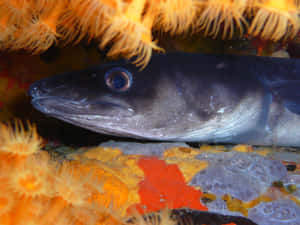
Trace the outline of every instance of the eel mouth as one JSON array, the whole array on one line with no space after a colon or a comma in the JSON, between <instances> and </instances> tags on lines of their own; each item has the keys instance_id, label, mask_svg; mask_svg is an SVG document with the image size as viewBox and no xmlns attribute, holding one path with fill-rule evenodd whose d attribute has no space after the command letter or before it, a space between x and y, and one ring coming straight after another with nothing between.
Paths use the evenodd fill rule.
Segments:
<instances>
[{"instance_id":1,"label":"eel mouth","mask_svg":"<svg viewBox=\"0 0 300 225\"><path fill-rule=\"evenodd\" d=\"M128 114L133 115L135 111L122 106L111 102L97 102L97 105L101 105L101 112L97 113L93 112L93 113L87 112L90 106L88 103L84 104L84 100L81 102L75 102L56 97L41 97L37 98L32 98L32 105L39 111L47 115L61 120L92 131L103 134L124 137L128 137L136 139L149 139L138 132L118 125L116 122L118 123L121 118L113 112L118 111L126 112ZM103 110L103 106L107 106L109 112L106 114ZM131 119L128 115L124 120Z\"/></svg>"},{"instance_id":2,"label":"eel mouth","mask_svg":"<svg viewBox=\"0 0 300 225\"><path fill-rule=\"evenodd\" d=\"M77 100L72 100L61 97L53 96L40 96L38 97L32 97L31 103L35 108L43 113L54 116L58 116L63 117L71 116L73 117L77 115L80 116L92 116L115 117L129 117L134 115L135 111L128 103L119 99L104 96L96 100L90 101L84 98Z\"/></svg>"}]
</instances>

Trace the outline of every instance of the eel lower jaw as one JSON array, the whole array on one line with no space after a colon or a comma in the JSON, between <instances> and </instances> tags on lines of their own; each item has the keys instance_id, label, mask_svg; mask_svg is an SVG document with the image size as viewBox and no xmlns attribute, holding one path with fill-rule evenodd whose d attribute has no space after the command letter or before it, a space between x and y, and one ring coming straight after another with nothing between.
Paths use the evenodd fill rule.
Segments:
<instances>
[{"instance_id":1,"label":"eel lower jaw","mask_svg":"<svg viewBox=\"0 0 300 225\"><path fill-rule=\"evenodd\" d=\"M32 98L31 102L34 107L38 110L48 115L55 117L70 117L79 116L87 118L92 118L89 120L95 119L95 117L110 118L117 116L120 117L130 117L134 115L135 111L130 105L125 102L119 101L113 101L113 99L107 100L88 101L87 99L76 100L63 99L65 98L50 96L45 97L40 97Z\"/></svg>"}]
</instances>

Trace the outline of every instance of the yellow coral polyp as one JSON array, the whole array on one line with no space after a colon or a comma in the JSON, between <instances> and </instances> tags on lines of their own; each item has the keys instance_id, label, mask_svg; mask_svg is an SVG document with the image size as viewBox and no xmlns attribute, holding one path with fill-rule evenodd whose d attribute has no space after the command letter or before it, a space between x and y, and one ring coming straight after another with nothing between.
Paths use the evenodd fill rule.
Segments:
<instances>
[{"instance_id":1,"label":"yellow coral polyp","mask_svg":"<svg viewBox=\"0 0 300 225\"><path fill-rule=\"evenodd\" d=\"M2 184L0 184L0 191L1 189L0 198L0 218L5 214L9 212L13 207L15 203L15 199L16 200L13 194L12 190L9 189L6 185L6 183ZM0 178L0 182L2 181Z\"/></svg>"},{"instance_id":2,"label":"yellow coral polyp","mask_svg":"<svg viewBox=\"0 0 300 225\"><path fill-rule=\"evenodd\" d=\"M99 47L103 48L109 43L113 41L112 47L110 49L107 56L114 57L121 55L129 58L136 57L134 63L142 67L146 66L150 59L152 53L152 49L161 50L152 39L152 33L151 29L154 21L155 13L149 13L149 12L144 15L143 14L145 7L146 0L132 0L124 9L124 11L120 12L115 16L111 18L110 24L107 28L103 34L102 40Z\"/></svg>"},{"instance_id":3,"label":"yellow coral polyp","mask_svg":"<svg viewBox=\"0 0 300 225\"><path fill-rule=\"evenodd\" d=\"M32 192L32 193L36 192L41 189L42 185L39 181L37 177L32 175L28 175L19 179L19 185L24 189L28 191L26 192Z\"/></svg>"},{"instance_id":4,"label":"yellow coral polyp","mask_svg":"<svg viewBox=\"0 0 300 225\"><path fill-rule=\"evenodd\" d=\"M247 6L246 1L242 0L208 0L206 1L199 1L198 4L202 5L200 18L196 23L196 28L201 29L199 30L204 30L204 35L208 35L216 38L218 34L222 31L222 27L223 25L222 39L228 38L231 39L234 35L235 27L237 27L241 36L244 32L245 28L248 28L248 23L243 15L245 10Z\"/></svg>"},{"instance_id":5,"label":"yellow coral polyp","mask_svg":"<svg viewBox=\"0 0 300 225\"><path fill-rule=\"evenodd\" d=\"M75 168L73 168L72 164L68 163L69 162L64 162L58 170L55 180L56 180L55 190L57 194L63 198L68 204L77 206L81 206L85 204L89 196L89 194L88 193L84 187L84 183L82 179L84 179L84 177L75 177L76 174L74 174Z\"/></svg>"},{"instance_id":6,"label":"yellow coral polyp","mask_svg":"<svg viewBox=\"0 0 300 225\"><path fill-rule=\"evenodd\" d=\"M109 18L113 16L119 11L120 11L123 5L122 1L120 0L102 1L96 0L78 1L78 0L73 2L73 10L78 12L80 16L78 17L80 21L80 24L82 29L88 29L86 30L90 32L89 35L93 37L97 37L101 34L102 34L106 27L110 25L107 23Z\"/></svg>"},{"instance_id":7,"label":"yellow coral polyp","mask_svg":"<svg viewBox=\"0 0 300 225\"><path fill-rule=\"evenodd\" d=\"M12 162L11 168L7 165L6 167L0 168L2 172L6 174L7 178L7 185L15 194L21 198L29 199L44 196L50 197L54 195L53 180L53 172L56 164L51 162L50 163L50 158L47 152L40 152L42 153L32 155L22 160L17 164Z\"/></svg>"},{"instance_id":8,"label":"yellow coral polyp","mask_svg":"<svg viewBox=\"0 0 300 225\"><path fill-rule=\"evenodd\" d=\"M18 38L14 46L10 47L18 49L22 48L30 50L33 54L37 54L42 52L46 50L50 47L56 42L59 35L56 28L59 23L59 18L64 7L64 1L62 1L56 5L53 10L48 13L44 13L40 16L36 16L29 25L24 28ZM31 35L34 33L36 35Z\"/></svg>"},{"instance_id":9,"label":"yellow coral polyp","mask_svg":"<svg viewBox=\"0 0 300 225\"><path fill-rule=\"evenodd\" d=\"M14 125L8 124L10 125L1 124L0 127L0 152L8 153L12 154L16 156L27 156L31 155L35 153L40 149L42 142L41 138L38 136L37 131L35 126L30 124L31 123L27 123L27 129L26 131L23 125L20 121L16 121Z\"/></svg>"},{"instance_id":10,"label":"yellow coral polyp","mask_svg":"<svg viewBox=\"0 0 300 225\"><path fill-rule=\"evenodd\" d=\"M27 24L29 21L32 14L31 15L30 9L30 5L28 1L26 0L4 0L0 1L0 15L9 15L9 24L12 25L14 24L19 25Z\"/></svg>"},{"instance_id":11,"label":"yellow coral polyp","mask_svg":"<svg viewBox=\"0 0 300 225\"><path fill-rule=\"evenodd\" d=\"M96 207L92 207L92 204L91 206L87 208L81 207L71 207L69 211L70 214L72 219L71 218L72 223L77 225L86 224L96 225L97 223L97 221L103 212ZM62 223L62 225L66 225L64 224Z\"/></svg>"},{"instance_id":12,"label":"yellow coral polyp","mask_svg":"<svg viewBox=\"0 0 300 225\"><path fill-rule=\"evenodd\" d=\"M2 216L4 214L8 213L11 209L11 207L9 207L13 204L10 204L10 199L6 196L1 196L0 194L0 216Z\"/></svg>"},{"instance_id":13,"label":"yellow coral polyp","mask_svg":"<svg viewBox=\"0 0 300 225\"><path fill-rule=\"evenodd\" d=\"M39 224L57 224L58 221L64 220L67 218L69 218L69 208L67 202L63 200L60 196L56 197L55 197L47 201L45 204L47 206L44 211L43 211L39 217Z\"/></svg>"},{"instance_id":14,"label":"yellow coral polyp","mask_svg":"<svg viewBox=\"0 0 300 225\"><path fill-rule=\"evenodd\" d=\"M195 19L197 8L196 1L192 0L156 0L154 4L157 5L157 10L161 12L157 18L155 23L162 27L166 31L170 32L172 34L179 34L184 32L188 30L188 29L192 24Z\"/></svg>"},{"instance_id":15,"label":"yellow coral polyp","mask_svg":"<svg viewBox=\"0 0 300 225\"><path fill-rule=\"evenodd\" d=\"M26 1L30 1L32 6L33 6L33 10L37 13L42 12L50 13L48 12L55 10L55 7L58 7L56 6L63 3L64 4L69 0L37 0L39 1L33 0L28 0Z\"/></svg>"},{"instance_id":16,"label":"yellow coral polyp","mask_svg":"<svg viewBox=\"0 0 300 225\"><path fill-rule=\"evenodd\" d=\"M55 43L57 39L57 36L55 30L53 29L44 22L39 20L40 19L35 19L31 25L28 29L24 29L24 31L18 40L16 45L15 47L19 48L23 48L30 51L34 54L38 54L48 49L51 45ZM33 33L37 34L33 37L30 35Z\"/></svg>"},{"instance_id":17,"label":"yellow coral polyp","mask_svg":"<svg viewBox=\"0 0 300 225\"><path fill-rule=\"evenodd\" d=\"M16 193L21 197L24 198L34 198L43 195L49 195L49 193L51 193L50 189L48 188L48 184L46 180L45 181L46 176L39 176L39 174L34 171L30 170L24 171L19 171L12 174L10 179L9 186Z\"/></svg>"},{"instance_id":18,"label":"yellow coral polyp","mask_svg":"<svg viewBox=\"0 0 300 225\"><path fill-rule=\"evenodd\" d=\"M94 203L99 206L104 207L113 206L113 209L116 210L121 208L121 211L124 212L128 203L132 203L132 201L129 202L130 191L123 181L115 174L116 172L109 170L108 167L101 163L97 162L93 160L84 160L84 162L80 163L77 161L72 162L76 168L78 173L80 173L81 177L85 177L87 181L91 180L94 182L87 182L88 186L84 186L88 189L90 194L87 199L89 203Z\"/></svg>"},{"instance_id":19,"label":"yellow coral polyp","mask_svg":"<svg viewBox=\"0 0 300 225\"><path fill-rule=\"evenodd\" d=\"M291 38L295 37L298 32L300 28L299 9L299 4L297 0L262 0L257 3L259 9L253 20L250 28L249 29L248 33L254 36L259 36L263 39L270 39L276 41L280 39L289 37Z\"/></svg>"},{"instance_id":20,"label":"yellow coral polyp","mask_svg":"<svg viewBox=\"0 0 300 225\"><path fill-rule=\"evenodd\" d=\"M4 42L9 40L9 37L14 30L15 30L15 26L11 25L9 25L9 17L8 15L4 15L0 17L0 42ZM0 48L1 50L1 45Z\"/></svg>"},{"instance_id":21,"label":"yellow coral polyp","mask_svg":"<svg viewBox=\"0 0 300 225\"><path fill-rule=\"evenodd\" d=\"M63 45L65 45L73 42L75 44L82 40L85 36L86 34L87 36L86 30L80 29L79 21L80 15L76 16L76 13L75 13L68 8L67 10L64 10L61 16L60 20L60 24L57 28L61 39L63 41Z\"/></svg>"}]
</instances>

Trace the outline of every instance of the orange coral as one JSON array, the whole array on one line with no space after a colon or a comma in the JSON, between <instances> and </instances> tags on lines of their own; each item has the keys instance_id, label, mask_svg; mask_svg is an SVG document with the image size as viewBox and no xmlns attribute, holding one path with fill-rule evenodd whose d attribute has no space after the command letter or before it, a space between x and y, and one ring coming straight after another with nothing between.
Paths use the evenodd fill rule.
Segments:
<instances>
[{"instance_id":1,"label":"orange coral","mask_svg":"<svg viewBox=\"0 0 300 225\"><path fill-rule=\"evenodd\" d=\"M67 43L75 41L77 43L82 40L86 35L90 41L92 38L98 38L109 24L108 20L118 12L123 4L121 0L102 1L96 0L74 0L69 2L68 6L62 13L62 15L59 30L63 40Z\"/></svg>"},{"instance_id":2,"label":"orange coral","mask_svg":"<svg viewBox=\"0 0 300 225\"><path fill-rule=\"evenodd\" d=\"M145 7L146 0L132 0L122 9L118 11L118 14L110 19L109 24L104 32L102 40L100 46L102 48L108 44L108 43L113 41L112 46L108 53L108 56L114 57L120 54L128 58L136 57L134 62L139 66L145 66L149 61L152 53L152 49L157 50L161 50L152 39L152 28L156 14L155 15L155 10L149 10L147 13L143 14Z\"/></svg>"},{"instance_id":3,"label":"orange coral","mask_svg":"<svg viewBox=\"0 0 300 225\"><path fill-rule=\"evenodd\" d=\"M0 149L0 224L5 225L12 224L16 225L23 224L37 224L41 225L52 224L78 224L78 225L103 223L114 220L120 222L128 202L128 191L125 186L117 179L102 169L95 163L90 163L84 164L77 161L60 163L51 160L49 154L40 150L41 140L37 135L35 126L28 123L26 130L21 122L17 121L12 125L8 125L0 124Z\"/></svg>"},{"instance_id":4,"label":"orange coral","mask_svg":"<svg viewBox=\"0 0 300 225\"><path fill-rule=\"evenodd\" d=\"M53 174L55 170L56 163L51 161L49 155L45 152L41 152L41 153L29 156L17 167L11 169L9 173L9 177L7 185L17 195L21 198L29 199L44 196L50 197L54 196L55 191L54 186L53 178Z\"/></svg>"},{"instance_id":5,"label":"orange coral","mask_svg":"<svg viewBox=\"0 0 300 225\"><path fill-rule=\"evenodd\" d=\"M15 26L9 26L9 15L5 14L7 15L4 14L4 15L0 17L0 42L7 42L9 40L9 36L12 34L15 29Z\"/></svg>"},{"instance_id":6,"label":"orange coral","mask_svg":"<svg viewBox=\"0 0 300 225\"><path fill-rule=\"evenodd\" d=\"M213 37L232 38L243 34L248 31L249 37L255 36L276 41L295 37L300 28L300 21L298 15L300 6L298 0L166 0L47 0L0 0L0 49L24 49L38 53L47 49L52 45L58 43L67 43L72 42L77 43L84 38L98 41L100 48L109 47L108 55L112 57L122 56L126 58L135 58L135 63L143 68L149 61L153 50L159 51L163 50L157 44L152 34L153 29L174 34L192 31L204 31L204 35L208 35Z\"/></svg>"},{"instance_id":7,"label":"orange coral","mask_svg":"<svg viewBox=\"0 0 300 225\"><path fill-rule=\"evenodd\" d=\"M222 34L222 38L225 39L226 37L231 38L233 37L236 25L239 30L240 35L244 33L244 28L248 26L248 22L246 20L243 15L245 10L247 6L246 1L242 0L208 0L206 1L200 1L204 7L203 11L201 13L199 20L196 22L200 29L205 31L203 34L213 36L215 39L219 33L223 30Z\"/></svg>"},{"instance_id":8,"label":"orange coral","mask_svg":"<svg viewBox=\"0 0 300 225\"><path fill-rule=\"evenodd\" d=\"M7 185L7 178L4 178L4 176L0 174L0 191L1 189L0 196L0 217L1 217L8 213L13 207L16 201L16 199L13 192Z\"/></svg>"},{"instance_id":9,"label":"orange coral","mask_svg":"<svg viewBox=\"0 0 300 225\"><path fill-rule=\"evenodd\" d=\"M195 19L196 14L197 10L197 2L193 0L156 0L152 2L154 6L160 12L157 18L155 23L158 27L162 27L166 31L172 34L179 34L187 31L192 24Z\"/></svg>"},{"instance_id":10,"label":"orange coral","mask_svg":"<svg viewBox=\"0 0 300 225\"><path fill-rule=\"evenodd\" d=\"M9 20L8 26L16 25L18 26L26 24L30 21L32 14L31 5L30 5L28 0L1 0L0 3L0 14L1 16L6 15L8 15Z\"/></svg>"},{"instance_id":11,"label":"orange coral","mask_svg":"<svg viewBox=\"0 0 300 225\"><path fill-rule=\"evenodd\" d=\"M28 131L26 131L23 125L20 121L15 121L14 126L10 125L0 124L0 151L3 153L11 154L15 156L26 156L26 157L35 153L40 149L41 145L41 140L37 133L36 128L35 126L30 124L31 123L27 123L28 127Z\"/></svg>"},{"instance_id":12,"label":"orange coral","mask_svg":"<svg viewBox=\"0 0 300 225\"><path fill-rule=\"evenodd\" d=\"M138 164L140 168L144 171L145 178L139 185L139 193L141 200L140 204L135 204L137 205L131 207L131 209L136 207L139 212L146 212L157 211L167 207L172 209L178 208L185 207L202 210L207 210L207 208L200 203L200 199L202 192L191 187L187 185L182 174L179 169L177 165L173 164L167 165L164 161L159 159L155 157L144 157L139 160Z\"/></svg>"},{"instance_id":13,"label":"orange coral","mask_svg":"<svg viewBox=\"0 0 300 225\"><path fill-rule=\"evenodd\" d=\"M17 49L23 48L31 51L35 54L45 51L55 43L56 43L57 39L60 35L57 33L57 29L59 18L63 9L66 5L64 0L60 0L53 9L46 13L40 14L38 17L37 15L33 17L31 22L26 26L22 29L21 29L17 35L16 41L14 43L11 47L12 49L16 48ZM36 34L33 37L32 34Z\"/></svg>"},{"instance_id":14,"label":"orange coral","mask_svg":"<svg viewBox=\"0 0 300 225\"><path fill-rule=\"evenodd\" d=\"M255 36L260 35L264 39L270 39L276 41L284 37L284 36L288 37L295 37L299 30L300 26L300 20L298 16L299 10L299 5L298 0L262 0L257 2L257 6L259 9L253 20L252 24L248 32Z\"/></svg>"},{"instance_id":15,"label":"orange coral","mask_svg":"<svg viewBox=\"0 0 300 225\"><path fill-rule=\"evenodd\" d=\"M75 0L71 2L70 6L77 16L79 21L79 24L82 30L86 30L86 32L93 37L98 37L104 30L108 24L108 20L115 15L120 11L124 4L121 0L100 1L96 0Z\"/></svg>"},{"instance_id":16,"label":"orange coral","mask_svg":"<svg viewBox=\"0 0 300 225\"><path fill-rule=\"evenodd\" d=\"M82 206L87 200L89 196L84 187L84 182L80 179L76 178L74 175L74 170L76 170L73 165L67 162L65 162L58 168L58 172L55 176L55 182L56 186L55 189L57 193L58 196L62 196L62 200L63 199L69 204L78 206Z\"/></svg>"}]
</instances>

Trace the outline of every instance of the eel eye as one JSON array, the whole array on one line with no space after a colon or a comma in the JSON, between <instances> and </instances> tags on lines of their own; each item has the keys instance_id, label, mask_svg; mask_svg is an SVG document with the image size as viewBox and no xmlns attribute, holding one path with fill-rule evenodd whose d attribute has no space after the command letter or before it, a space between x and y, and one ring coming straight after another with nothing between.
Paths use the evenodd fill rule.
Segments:
<instances>
[{"instance_id":1,"label":"eel eye","mask_svg":"<svg viewBox=\"0 0 300 225\"><path fill-rule=\"evenodd\" d=\"M132 76L130 72L125 69L121 68L114 68L106 72L105 77L105 82L107 86L111 89L115 91L122 92L127 91L130 87L132 83Z\"/></svg>"}]
</instances>

